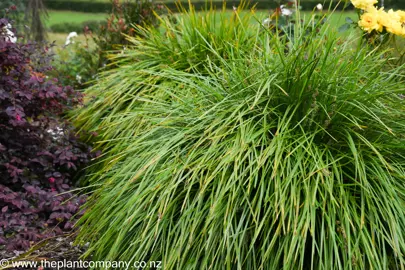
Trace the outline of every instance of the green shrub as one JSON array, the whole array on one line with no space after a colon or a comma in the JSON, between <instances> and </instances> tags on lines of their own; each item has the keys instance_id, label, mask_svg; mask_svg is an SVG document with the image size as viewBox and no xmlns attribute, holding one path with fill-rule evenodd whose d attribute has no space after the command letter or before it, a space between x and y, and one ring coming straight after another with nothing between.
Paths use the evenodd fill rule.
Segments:
<instances>
[{"instance_id":1,"label":"green shrub","mask_svg":"<svg viewBox=\"0 0 405 270\"><path fill-rule=\"evenodd\" d=\"M82 26L80 23L70 22L66 22L64 23L58 23L50 26L49 29L51 32L58 33L64 33L77 32L81 32L82 30Z\"/></svg>"},{"instance_id":2,"label":"green shrub","mask_svg":"<svg viewBox=\"0 0 405 270\"><path fill-rule=\"evenodd\" d=\"M0 17L3 18L8 18L14 29L16 30L17 34L18 34L23 31L24 17L25 8L25 4L23 0L4 0L0 1Z\"/></svg>"},{"instance_id":3,"label":"green shrub","mask_svg":"<svg viewBox=\"0 0 405 270\"><path fill-rule=\"evenodd\" d=\"M86 43L78 43L72 44L57 51L58 54L56 68L51 75L62 78L64 84L72 85L73 82L76 89L81 89L90 85L98 78L97 73L100 68L105 70L110 68L110 63L107 57L108 53L120 53L124 45L128 44L127 37L133 37L140 34L136 27L147 26L158 27L158 21L155 14L163 9L154 5L150 2L145 0L126 0L124 1L115 1L111 12L105 21L86 21L82 23L62 24L53 25L51 29L56 32L79 32L82 30L86 38Z\"/></svg>"},{"instance_id":4,"label":"green shrub","mask_svg":"<svg viewBox=\"0 0 405 270\"><path fill-rule=\"evenodd\" d=\"M59 78L59 82L64 85L72 85L76 89L83 89L87 83L95 79L97 72L99 57L94 48L87 43L77 42L57 49L54 64L55 68L50 73L51 77Z\"/></svg>"},{"instance_id":5,"label":"green shrub","mask_svg":"<svg viewBox=\"0 0 405 270\"><path fill-rule=\"evenodd\" d=\"M68 10L72 11L85 12L102 13L107 12L111 10L112 5L110 1L105 2L93 1L88 1L68 0L70 1L64 0L44 0L44 3L47 8L51 10Z\"/></svg>"},{"instance_id":6,"label":"green shrub","mask_svg":"<svg viewBox=\"0 0 405 270\"><path fill-rule=\"evenodd\" d=\"M99 67L109 64L107 56L112 51L121 49L130 42L126 39L129 37L133 37L139 35L139 31L137 31L137 27L147 27L149 26L158 27L158 21L155 13L159 14L162 9L148 0L122 0L124 1L115 0L113 4L111 12L106 20L106 23L101 26L97 34L93 39L99 49L100 59L100 63Z\"/></svg>"},{"instance_id":7,"label":"green shrub","mask_svg":"<svg viewBox=\"0 0 405 270\"><path fill-rule=\"evenodd\" d=\"M102 26L107 24L106 21L90 20L82 23L82 29L84 29L87 25L88 29L89 30L93 32L93 33L97 33Z\"/></svg>"},{"instance_id":8,"label":"green shrub","mask_svg":"<svg viewBox=\"0 0 405 270\"><path fill-rule=\"evenodd\" d=\"M145 30L146 38L133 39L136 49L129 48L116 58L118 67L103 74L99 82L87 91L88 96L97 96L73 116L77 125L99 134L97 143L105 154L89 171L89 181L97 188L88 203L88 210L80 222L81 233L78 240L91 241L87 254L92 254L94 260L149 261L162 260L164 269L389 269L404 268L405 236L405 136L404 103L399 94L405 92L398 73L400 68L386 71L385 59L365 46L357 46L351 39L341 40L325 26L318 33L308 32L305 26L297 25L293 39L289 40L261 27L245 22L237 10L231 19L212 11L204 15L190 12L176 22L164 21L160 30Z\"/></svg>"},{"instance_id":9,"label":"green shrub","mask_svg":"<svg viewBox=\"0 0 405 270\"><path fill-rule=\"evenodd\" d=\"M89 21L86 21L81 23L69 22L60 23L54 24L49 27L51 32L60 33L68 33L73 32L82 33L84 32L84 28L87 26L90 31L97 33L102 25L106 25L106 22L102 21L98 21L93 20Z\"/></svg>"}]
</instances>

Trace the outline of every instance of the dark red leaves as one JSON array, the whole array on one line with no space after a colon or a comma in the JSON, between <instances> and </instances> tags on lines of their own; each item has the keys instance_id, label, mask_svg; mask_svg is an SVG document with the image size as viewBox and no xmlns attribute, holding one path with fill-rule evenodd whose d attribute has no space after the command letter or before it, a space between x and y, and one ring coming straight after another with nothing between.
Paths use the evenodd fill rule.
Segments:
<instances>
[{"instance_id":1,"label":"dark red leaves","mask_svg":"<svg viewBox=\"0 0 405 270\"><path fill-rule=\"evenodd\" d=\"M70 221L71 217L77 213L80 207L85 201L85 197L74 197L69 191L72 185L72 176L76 168L88 162L90 149L76 139L69 123L61 120L60 116L70 108L79 104L82 99L82 95L71 88L60 85L56 79L47 79L47 72L53 68L49 65L52 59L47 52L47 48L32 43L24 44L6 42L0 36L0 172L0 250L5 244L8 249L16 250L23 250L29 248L32 241L36 241L62 233L64 229L71 229L74 222ZM0 29L9 22L4 19L0 19Z\"/></svg>"}]
</instances>

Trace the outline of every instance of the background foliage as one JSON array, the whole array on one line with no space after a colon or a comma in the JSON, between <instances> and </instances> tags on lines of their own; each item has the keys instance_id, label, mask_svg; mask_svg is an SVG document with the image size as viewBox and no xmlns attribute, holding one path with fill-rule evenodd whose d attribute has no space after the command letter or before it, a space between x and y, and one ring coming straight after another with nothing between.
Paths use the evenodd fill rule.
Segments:
<instances>
[{"instance_id":1,"label":"background foliage","mask_svg":"<svg viewBox=\"0 0 405 270\"><path fill-rule=\"evenodd\" d=\"M155 15L163 13L163 7L148 1L137 1L127 0L123 2L114 1L112 10L108 17L100 23L84 24L83 31L86 39L85 43L73 43L60 49L56 58L56 68L52 75L60 78L64 78L62 82L66 84L74 83L76 88L83 88L93 83L97 78L97 72L101 69L109 69L111 64L109 60L109 54L113 55L122 52L129 43L126 38L137 36L142 34L140 30L143 27L157 27L159 23Z\"/></svg>"},{"instance_id":2,"label":"background foliage","mask_svg":"<svg viewBox=\"0 0 405 270\"><path fill-rule=\"evenodd\" d=\"M61 10L68 10L86 12L106 12L111 10L111 3L109 0L101 1L69 0L70 1L58 0L44 0L45 5L50 9ZM252 4L257 4L257 9L274 9L280 5L280 1L274 0L268 1L251 1ZM312 10L319 3L324 3L327 7L331 1L305 0L301 0L300 4L304 10ZM401 0L385 0L385 5L390 8L400 8L405 9L405 3ZM197 10L201 10L202 8L206 8L206 1L191 1ZM176 6L175 1L158 1L157 3L161 2L165 5L172 10L176 10ZM237 6L241 1L227 1L228 10L233 6ZM352 9L352 7L348 6L347 3L349 1L342 1L342 3L338 9L346 8ZM218 9L222 6L223 2L221 1L213 1L214 5L216 5ZM337 0L332 0L334 7L339 1ZM181 1L187 5L187 1Z\"/></svg>"}]
</instances>

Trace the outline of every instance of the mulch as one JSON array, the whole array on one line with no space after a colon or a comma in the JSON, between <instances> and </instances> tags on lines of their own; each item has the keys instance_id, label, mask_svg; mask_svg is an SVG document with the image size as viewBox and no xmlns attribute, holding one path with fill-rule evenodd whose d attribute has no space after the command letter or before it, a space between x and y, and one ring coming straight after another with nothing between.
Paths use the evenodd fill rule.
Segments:
<instances>
[{"instance_id":1,"label":"mulch","mask_svg":"<svg viewBox=\"0 0 405 270\"><path fill-rule=\"evenodd\" d=\"M0 249L0 259L6 259L14 261L37 261L39 266L41 263L41 261L54 261L58 262L67 261L75 262L73 261L85 260L80 258L85 252L89 243L87 243L81 246L74 245L74 234L68 234L60 236L53 238L44 240L34 245L30 250L26 251L9 251ZM48 270L61 269L88 269L86 268L56 268L48 267L26 268L5 268L8 269L13 269L17 270L24 269ZM90 260L92 258L86 258L86 260Z\"/></svg>"}]
</instances>

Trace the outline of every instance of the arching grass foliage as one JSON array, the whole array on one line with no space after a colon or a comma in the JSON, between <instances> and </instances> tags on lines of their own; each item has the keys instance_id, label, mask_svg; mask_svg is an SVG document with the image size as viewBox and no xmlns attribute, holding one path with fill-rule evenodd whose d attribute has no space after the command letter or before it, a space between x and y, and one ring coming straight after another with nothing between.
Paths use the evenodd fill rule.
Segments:
<instances>
[{"instance_id":1,"label":"arching grass foliage","mask_svg":"<svg viewBox=\"0 0 405 270\"><path fill-rule=\"evenodd\" d=\"M81 232L78 240L90 241L89 253L97 260L162 261L163 269L393 269L405 267L405 185L405 133L404 102L400 95L405 90L398 69L386 70L384 56L348 39L341 40L325 25L318 31L308 32L305 25L297 25L293 39L289 40L243 18L237 11L231 19L211 11L202 16L192 11L176 22L163 19L160 30L144 30L146 38L131 39L137 48L129 48L117 57L118 67L105 73L103 79L86 92L96 97L82 109L75 112L75 121L85 129L98 132L97 143L105 153L89 170L89 181L97 187L88 204L88 210L80 222Z\"/></svg>"}]
</instances>

